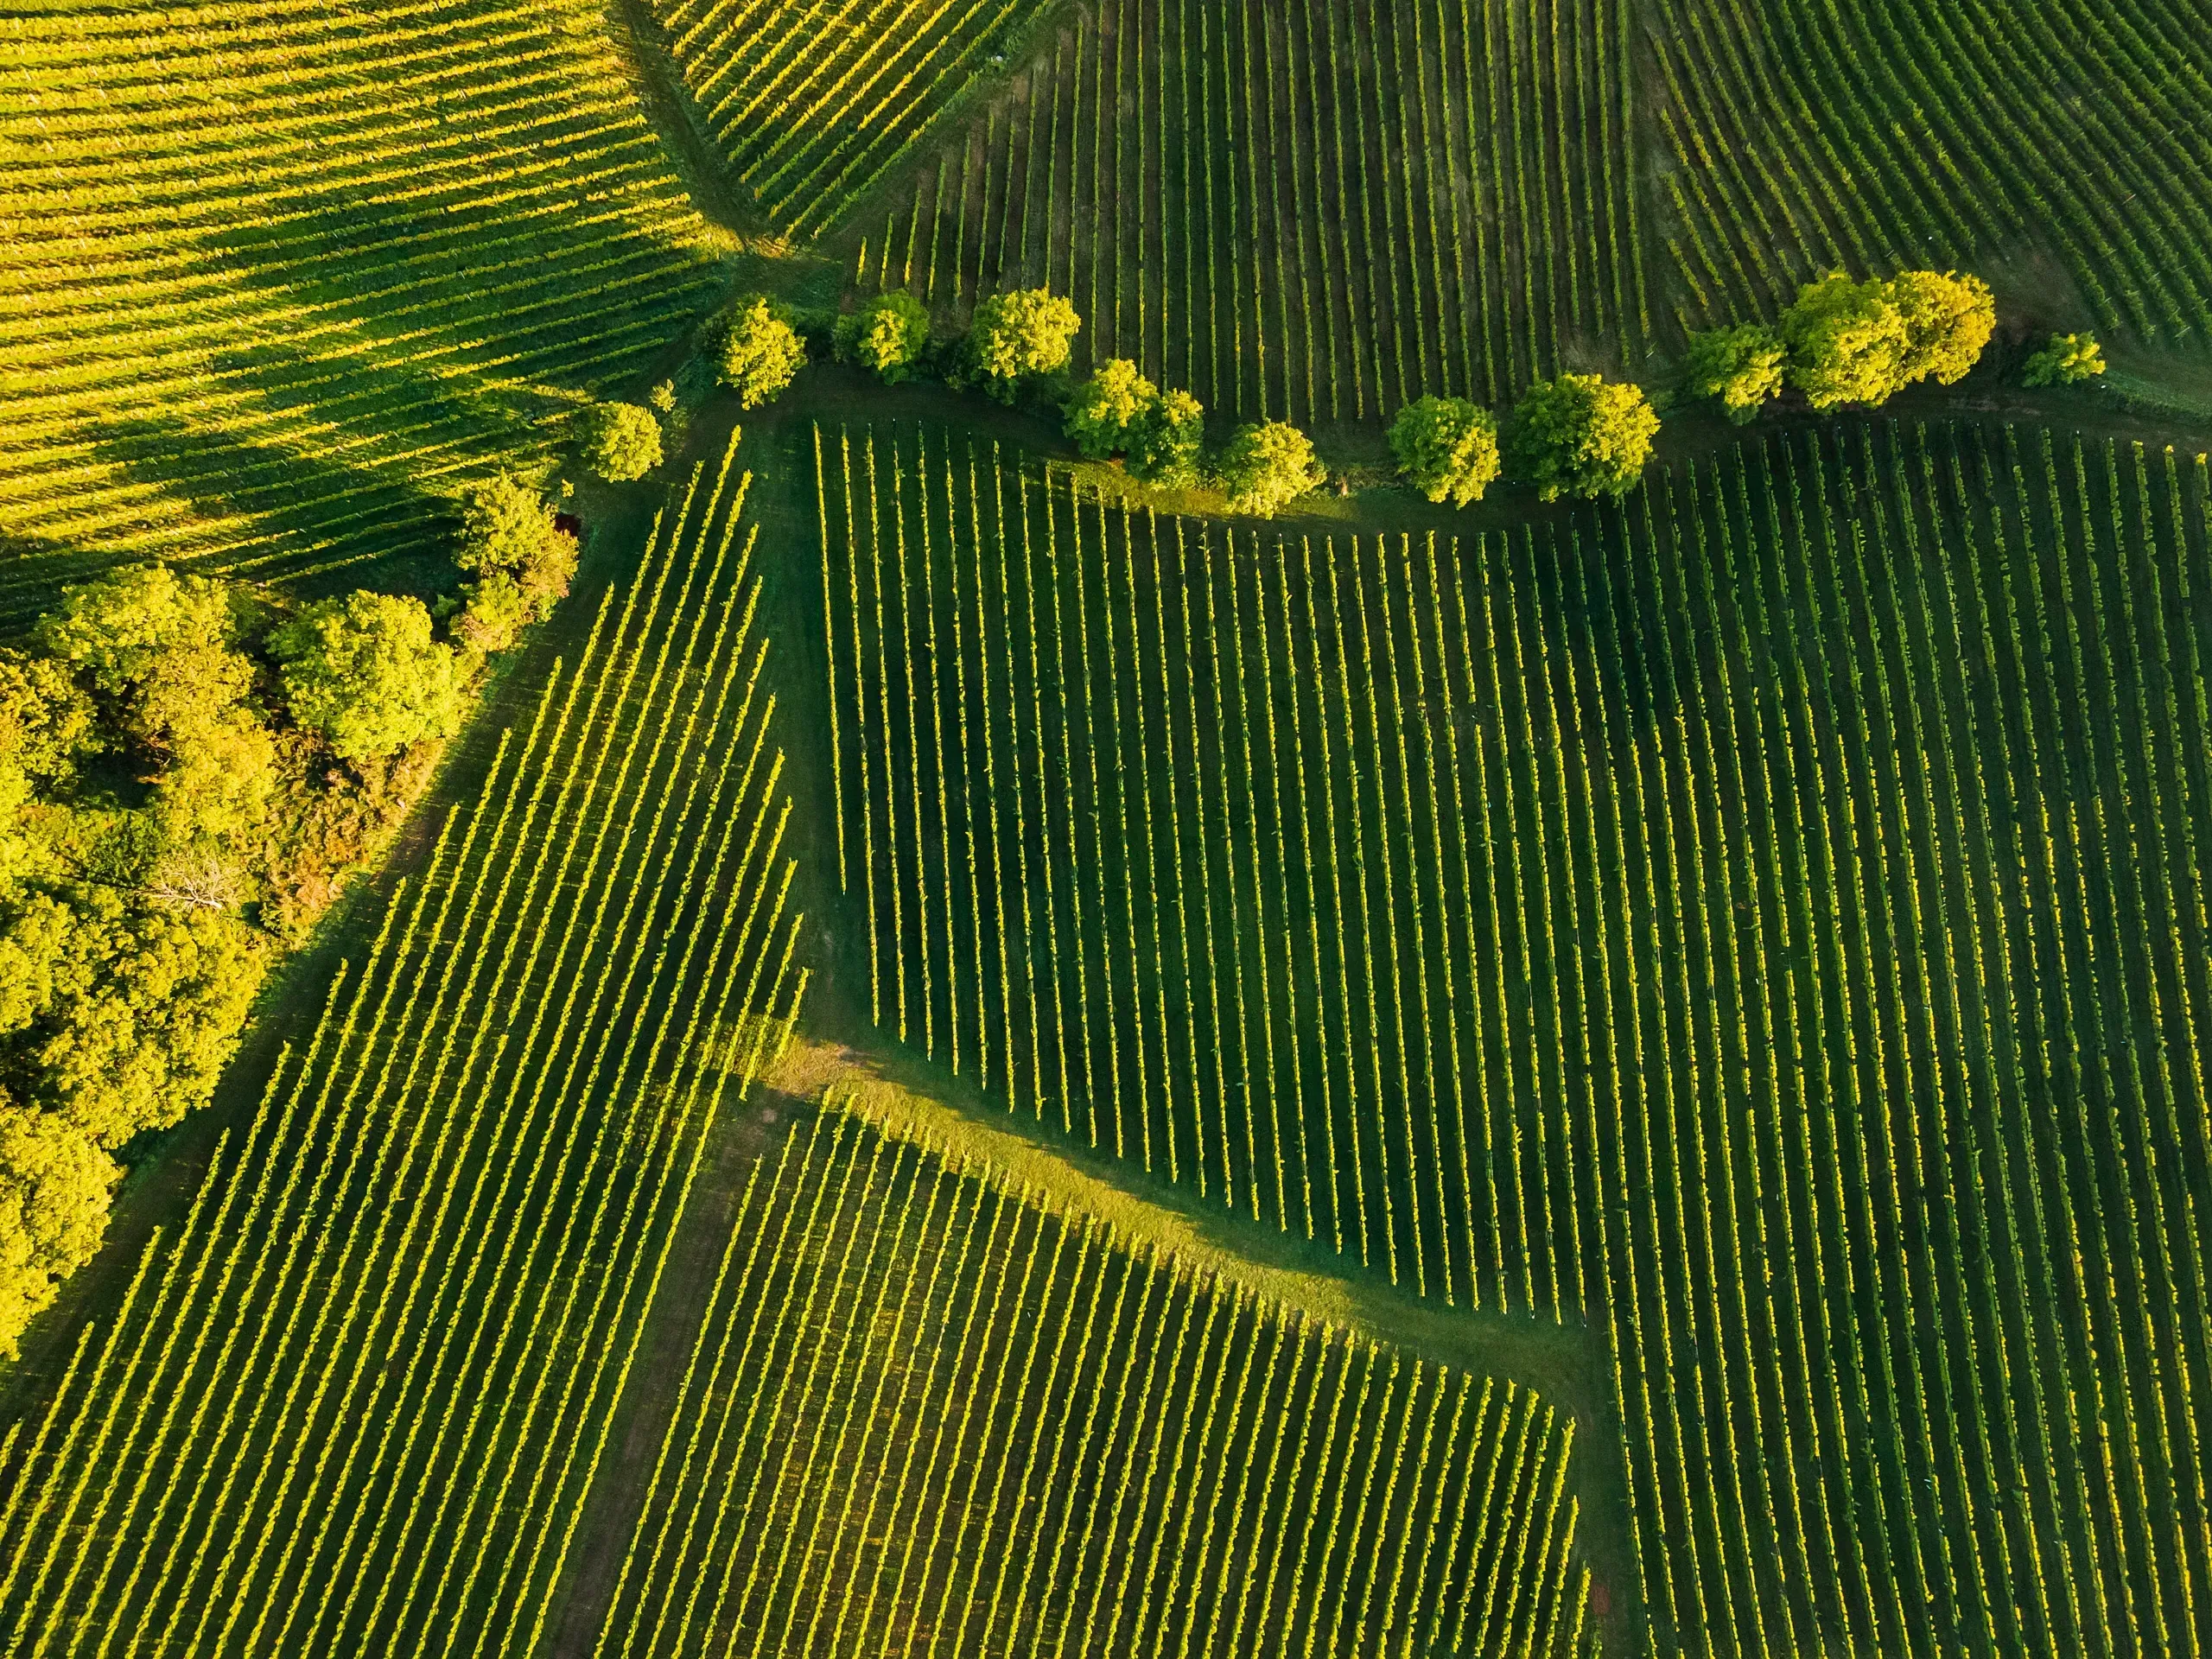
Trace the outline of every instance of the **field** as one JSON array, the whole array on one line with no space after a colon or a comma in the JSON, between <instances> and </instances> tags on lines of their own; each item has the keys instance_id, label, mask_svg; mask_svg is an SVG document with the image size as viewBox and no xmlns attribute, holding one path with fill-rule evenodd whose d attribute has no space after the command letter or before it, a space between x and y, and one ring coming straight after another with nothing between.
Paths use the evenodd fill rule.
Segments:
<instances>
[{"instance_id":1,"label":"field","mask_svg":"<svg viewBox=\"0 0 2212 1659\"><path fill-rule=\"evenodd\" d=\"M772 696L755 696L765 642L751 632L758 582L740 514L746 485L724 460L676 492L636 580L603 599L575 669L550 677L529 728L502 734L481 798L444 819L423 879L391 898L368 957L336 978L310 1042L277 1064L243 1144L224 1151L177 1230L145 1252L120 1315L82 1342L50 1407L12 1426L0 1481L0 1628L28 1651L296 1652L518 1649L539 1631L711 1125L789 1026L806 978L795 966Z\"/></svg>"},{"instance_id":2,"label":"field","mask_svg":"<svg viewBox=\"0 0 2212 1659\"><path fill-rule=\"evenodd\" d=\"M1624 507L1473 541L1269 534L1111 508L1002 454L924 428L817 429L824 596L848 906L868 915L874 1018L1006 1102L1264 1223L1322 1239L1425 1296L1608 1327L1647 1594L1662 1641L1795 1653L1818 1637L1872 1649L2122 1651L2143 1628L2196 1646L2195 1583L2212 1567L2192 1517L2203 1462L2193 1399L2208 1365L2196 1207L2205 1179L2203 861L2204 463L1980 424L1844 429L1825 442L1777 441L1655 482Z\"/></svg>"},{"instance_id":3,"label":"field","mask_svg":"<svg viewBox=\"0 0 2212 1659\"><path fill-rule=\"evenodd\" d=\"M905 286L957 315L997 289L1045 283L1074 296L1086 321L1079 360L1125 357L1227 414L1311 423L1375 419L1427 391L1498 401L1561 367L1636 367L1649 340L1626 84L1627 13L1609 0L1469 4L1455 0L1401 0L1379 7L1316 0L1285 7L1206 0L1108 0L1064 25L1015 84L891 200L883 224L861 218L853 268L861 290Z\"/></svg>"},{"instance_id":4,"label":"field","mask_svg":"<svg viewBox=\"0 0 2212 1659\"><path fill-rule=\"evenodd\" d=\"M832 1108L753 1168L598 1654L612 1656L777 1650L1190 1652L1457 1650L1570 1656L1581 1650L1589 1573L1571 1566L1578 1501L1562 1494L1573 1430L1532 1394L1405 1357L1188 1268L1090 1217L1058 1212L989 1172Z\"/></svg>"},{"instance_id":5,"label":"field","mask_svg":"<svg viewBox=\"0 0 2212 1659\"><path fill-rule=\"evenodd\" d=\"M2037 246L2055 254L2077 291L2081 319L2101 330L2198 356L2212 336L2212 68L2202 54L2200 19L2160 0L2058 0L2028 7L1850 1L1816 12L1772 0L1667 0L1649 29L1662 93L1655 100L1675 163L1664 175L1672 226L1666 238L1684 289L1680 315L1691 327L1773 313L1801 282L1832 266L1863 270L1916 260L1966 266L1987 250Z\"/></svg>"},{"instance_id":6,"label":"field","mask_svg":"<svg viewBox=\"0 0 2212 1659\"><path fill-rule=\"evenodd\" d=\"M16 1059L97 1001L36 899L109 883L144 909L236 906L124 846L175 783L188 714L250 704L294 775L426 791L384 871L284 965L212 1107L130 1146L109 1240L0 1364L0 1651L9 1654L1407 1659L2181 1658L2212 1651L2212 60L2173 0L607 0L100 7L32 0L0 40L0 1315L35 1273L32 1147L88 1147L63 1090L22 1108ZM1056 381L988 402L957 340L985 297L1043 283L1075 302L1074 378L1117 356L1206 402L1212 454L1238 420L1300 423L1330 480L1268 522L1073 453ZM1808 277L1926 265L1987 276L1998 324L1979 367L1878 407L1815 411L1804 379L1740 428L1688 384L1689 332L1777 315ZM1664 417L1656 460L1618 499L1540 502L1522 457L1472 505L1434 505L1392 472L1383 425L1425 393L1497 408L1566 369L1638 381ZM308 711L363 660L287 647L295 600L366 587L423 636L385 703L450 688L475 716L365 759ZM257 582L202 612L149 600L68 665L25 626L66 582L149 557ZM788 390L740 406L721 329L756 289L787 308L814 356ZM904 379L830 361L838 312L897 288L925 302L935 333ZM460 492L505 467L526 478L513 557L460 557ZM2026 354L2066 328L2104 335L2107 380L2028 386ZM131 980L86 1066L127 1071L165 994ZM617 398L667 454L624 469L569 420Z\"/></svg>"},{"instance_id":7,"label":"field","mask_svg":"<svg viewBox=\"0 0 2212 1659\"><path fill-rule=\"evenodd\" d=\"M766 222L786 237L810 237L836 226L884 175L915 153L980 72L1002 59L1040 0L901 0L891 6L799 4L797 0L652 0L653 13L698 119L715 136L732 178Z\"/></svg>"},{"instance_id":8,"label":"field","mask_svg":"<svg viewBox=\"0 0 2212 1659\"><path fill-rule=\"evenodd\" d=\"M537 467L560 434L549 424L645 368L719 287L709 229L685 198L595 9L442 1L341 14L241 1L192 9L100 11L41 4L11 22L0 82L0 384L12 439L0 464L0 618L18 627L51 600L54 586L112 560L157 556L327 587L360 580L365 564L401 582L442 566L456 485L501 457Z\"/></svg>"}]
</instances>

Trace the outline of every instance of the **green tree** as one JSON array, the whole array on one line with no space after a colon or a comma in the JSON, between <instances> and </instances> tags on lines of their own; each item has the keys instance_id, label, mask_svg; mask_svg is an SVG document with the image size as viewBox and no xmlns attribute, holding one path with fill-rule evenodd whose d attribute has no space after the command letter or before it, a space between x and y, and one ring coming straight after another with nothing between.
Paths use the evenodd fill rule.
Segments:
<instances>
[{"instance_id":1,"label":"green tree","mask_svg":"<svg viewBox=\"0 0 2212 1659\"><path fill-rule=\"evenodd\" d=\"M294 721L303 728L321 731L340 758L356 762L375 759L422 740L449 737L459 729L464 712L463 678L454 651L434 639L429 613L418 599L359 591L310 605L270 633L269 647L280 664L282 683Z\"/></svg>"},{"instance_id":2,"label":"green tree","mask_svg":"<svg viewBox=\"0 0 2212 1659\"><path fill-rule=\"evenodd\" d=\"M663 461L661 426L650 410L627 403L612 402L596 404L580 417L577 427L582 464L601 477L613 482L626 482L642 478Z\"/></svg>"},{"instance_id":3,"label":"green tree","mask_svg":"<svg viewBox=\"0 0 2212 1659\"><path fill-rule=\"evenodd\" d=\"M2045 349L2031 355L2024 368L2024 384L2031 387L2075 384L2103 375L2107 368L2098 341L2088 334L2053 334Z\"/></svg>"},{"instance_id":4,"label":"green tree","mask_svg":"<svg viewBox=\"0 0 2212 1659\"><path fill-rule=\"evenodd\" d=\"M805 346L788 319L765 297L756 297L738 310L723 340L718 364L720 378L737 392L741 407L749 410L772 400L786 390L806 359Z\"/></svg>"},{"instance_id":5,"label":"green tree","mask_svg":"<svg viewBox=\"0 0 2212 1659\"><path fill-rule=\"evenodd\" d=\"M1114 359L1099 366L1072 394L1066 406L1065 429L1083 454L1100 461L1130 448L1137 428L1159 399L1158 390L1129 359Z\"/></svg>"},{"instance_id":6,"label":"green tree","mask_svg":"<svg viewBox=\"0 0 2212 1659\"><path fill-rule=\"evenodd\" d=\"M1233 433L1218 461L1216 472L1233 511L1268 518L1287 503L1319 487L1327 478L1308 436L1298 429L1283 422L1242 425Z\"/></svg>"},{"instance_id":7,"label":"green tree","mask_svg":"<svg viewBox=\"0 0 2212 1659\"><path fill-rule=\"evenodd\" d=\"M855 312L838 318L833 335L837 354L842 359L858 361L887 384L897 384L914 375L929 341L930 317L922 302L901 289L877 295Z\"/></svg>"},{"instance_id":8,"label":"green tree","mask_svg":"<svg viewBox=\"0 0 2212 1659\"><path fill-rule=\"evenodd\" d=\"M1904 321L1882 281L1854 282L1839 271L1802 287L1782 320L1780 330L1787 353L1787 377L1816 410L1829 410L1847 403L1880 404L1905 383L1904 366L1909 342Z\"/></svg>"},{"instance_id":9,"label":"green tree","mask_svg":"<svg viewBox=\"0 0 2212 1659\"><path fill-rule=\"evenodd\" d=\"M1192 393L1173 388L1159 396L1140 417L1129 436L1128 469L1135 477L1163 488L1187 488L1198 481L1204 439L1204 407Z\"/></svg>"},{"instance_id":10,"label":"green tree","mask_svg":"<svg viewBox=\"0 0 2212 1659\"><path fill-rule=\"evenodd\" d=\"M486 652L505 650L523 626L550 615L555 602L567 594L578 556L575 539L558 527L553 510L537 493L504 472L470 488L461 500L461 531L454 556L461 569L478 575L457 629L471 648Z\"/></svg>"},{"instance_id":11,"label":"green tree","mask_svg":"<svg viewBox=\"0 0 2212 1659\"><path fill-rule=\"evenodd\" d=\"M0 1067L22 1099L62 1116L105 1147L118 1147L147 1129L167 1127L206 1102L228 1059L267 961L263 938L237 917L204 904L134 905L111 887L79 887L60 893L27 893L0 914Z\"/></svg>"},{"instance_id":12,"label":"green tree","mask_svg":"<svg viewBox=\"0 0 2212 1659\"><path fill-rule=\"evenodd\" d=\"M1041 287L1012 291L987 298L975 308L969 338L969 355L988 395L1011 404L1026 377L1058 372L1066 365L1082 320L1071 301Z\"/></svg>"},{"instance_id":13,"label":"green tree","mask_svg":"<svg viewBox=\"0 0 2212 1659\"><path fill-rule=\"evenodd\" d=\"M1746 423L1782 390L1786 349L1777 331L1761 324L1744 324L1691 334L1686 389L1691 396L1718 399L1732 422Z\"/></svg>"},{"instance_id":14,"label":"green tree","mask_svg":"<svg viewBox=\"0 0 2212 1659\"><path fill-rule=\"evenodd\" d=\"M1517 477L1535 486L1541 499L1551 501L1564 494L1589 497L1624 494L1635 485L1649 460L1660 420L1641 388L1632 384L1610 383L1595 375L1567 373L1554 380L1532 383L1516 407L1508 434L1508 453Z\"/></svg>"},{"instance_id":15,"label":"green tree","mask_svg":"<svg viewBox=\"0 0 2212 1659\"><path fill-rule=\"evenodd\" d=\"M1898 370L1907 384L1930 377L1942 385L1955 384L1972 368L1993 333L1995 316L1993 296L1987 283L1975 276L1928 270L1909 270L1898 274L1886 284L1886 295L1904 323L1905 343Z\"/></svg>"},{"instance_id":16,"label":"green tree","mask_svg":"<svg viewBox=\"0 0 2212 1659\"><path fill-rule=\"evenodd\" d=\"M233 836L263 821L273 781L274 745L251 700L255 664L237 648L250 613L235 590L211 579L178 575L162 565L151 563L66 590L60 607L40 621L35 638L54 657L73 664L87 683L103 726L139 756L156 791L163 836L175 842Z\"/></svg>"},{"instance_id":17,"label":"green tree","mask_svg":"<svg viewBox=\"0 0 2212 1659\"><path fill-rule=\"evenodd\" d=\"M1388 439L1402 476L1431 501L1464 506L1481 498L1499 473L1500 461L1496 422L1489 413L1465 399L1428 395L1402 407L1392 425Z\"/></svg>"},{"instance_id":18,"label":"green tree","mask_svg":"<svg viewBox=\"0 0 2212 1659\"><path fill-rule=\"evenodd\" d=\"M17 1356L20 1335L32 1317L52 1303L60 1281L89 1262L99 1246L110 1211L110 1192L121 1172L86 1134L51 1114L23 1107L0 1094L0 1358Z\"/></svg>"}]
</instances>

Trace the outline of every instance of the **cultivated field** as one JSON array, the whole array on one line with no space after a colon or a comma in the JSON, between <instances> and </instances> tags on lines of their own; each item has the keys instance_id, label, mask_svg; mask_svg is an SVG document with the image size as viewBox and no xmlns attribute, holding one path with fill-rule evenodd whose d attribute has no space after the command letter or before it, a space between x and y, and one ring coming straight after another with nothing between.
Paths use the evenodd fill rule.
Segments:
<instances>
[{"instance_id":1,"label":"cultivated field","mask_svg":"<svg viewBox=\"0 0 2212 1659\"><path fill-rule=\"evenodd\" d=\"M360 580L365 562L410 580L450 539L448 491L499 456L537 462L549 448L548 421L635 375L686 327L718 280L706 226L684 197L595 8L446 0L344 12L231 1L207 7L111 10L40 5L16 17L0 66L0 385L11 440L0 461L0 616L18 626L51 600L55 586L124 556L196 560L262 577L323 573L322 585Z\"/></svg>"},{"instance_id":2,"label":"cultivated field","mask_svg":"<svg viewBox=\"0 0 2212 1659\"><path fill-rule=\"evenodd\" d=\"M763 217L781 234L809 238L837 226L884 174L913 156L977 74L1003 57L1041 0L898 0L888 5L800 3L800 0L651 0L663 42L703 124L715 135L733 179L749 192Z\"/></svg>"},{"instance_id":3,"label":"cultivated field","mask_svg":"<svg viewBox=\"0 0 2212 1659\"><path fill-rule=\"evenodd\" d=\"M786 1028L804 986L781 849L787 819L753 632L753 541L739 517L746 483L725 459L676 491L636 579L604 599L575 668L551 677L528 728L505 734L480 798L443 821L425 877L390 900L370 955L334 984L311 1040L277 1065L241 1146L226 1150L177 1231L146 1251L120 1316L88 1332L53 1403L12 1426L0 1460L0 1628L25 1652L519 1652L537 1640L709 1132Z\"/></svg>"},{"instance_id":4,"label":"cultivated field","mask_svg":"<svg viewBox=\"0 0 2212 1659\"><path fill-rule=\"evenodd\" d=\"M1427 1296L1594 1323L1611 1332L1646 1597L1662 1642L1795 1653L1815 1641L2120 1653L2155 1627L2177 1652L2197 1643L2199 1381L2209 1374L2197 1205L2206 1183L2204 830L2205 475L2202 461L1983 425L1843 429L1660 478L1622 509L1464 541L1248 531L1103 506L998 452L925 428L817 429L825 614L848 905L868 920L875 1019L1007 1102L1260 1220L1325 1240Z\"/></svg>"},{"instance_id":5,"label":"cultivated field","mask_svg":"<svg viewBox=\"0 0 2212 1659\"><path fill-rule=\"evenodd\" d=\"M2098 328L2200 355L2212 335L2212 69L2203 48L2202 16L2162 0L2042 0L2032 5L1848 0L1815 10L1777 0L1669 0L1646 16L1656 79L1648 91L1675 164L1661 171L1668 207L1665 238L1683 289L1678 314L1688 327L1772 314L1802 282L1833 266L1862 270L1918 262L1968 264L1979 252L2042 248L2057 256Z\"/></svg>"},{"instance_id":6,"label":"cultivated field","mask_svg":"<svg viewBox=\"0 0 2212 1659\"><path fill-rule=\"evenodd\" d=\"M1102 0L1034 48L1027 71L893 199L882 225L865 215L843 237L861 291L902 285L957 314L997 289L1046 283L1074 297L1086 321L1078 361L1123 357L1225 413L1313 422L1378 418L1427 391L1497 401L1560 367L1637 366L1649 336L1626 72L1630 22L1615 0L1348 3L1344 0Z\"/></svg>"},{"instance_id":7,"label":"cultivated field","mask_svg":"<svg viewBox=\"0 0 2212 1659\"><path fill-rule=\"evenodd\" d=\"M1578 1503L1564 1491L1573 1429L1532 1393L1403 1356L1187 1267L968 1161L878 1130L831 1106L754 1166L597 1654L612 1656L742 1651L1182 1653L1454 1651L1572 1656L1582 1650L1589 1578L1573 1558Z\"/></svg>"}]
</instances>

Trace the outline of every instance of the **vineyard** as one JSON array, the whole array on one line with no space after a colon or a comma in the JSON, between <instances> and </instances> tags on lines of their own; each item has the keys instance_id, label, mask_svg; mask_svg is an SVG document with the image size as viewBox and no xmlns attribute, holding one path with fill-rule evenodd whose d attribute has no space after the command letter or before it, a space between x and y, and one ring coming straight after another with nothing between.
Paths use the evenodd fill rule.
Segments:
<instances>
[{"instance_id":1,"label":"vineyard","mask_svg":"<svg viewBox=\"0 0 2212 1659\"><path fill-rule=\"evenodd\" d=\"M1871 270L1917 260L1965 264L1978 251L2034 244L2056 256L2099 328L2198 353L2212 329L2212 70L2203 51L2202 17L2159 0L2051 0L2025 7L1926 0L1808 8L1777 0L1669 0L1649 19L1662 123L1675 166L1664 170L1672 258L1685 289L1681 318L1689 327L1772 313L1802 282L1832 266Z\"/></svg>"},{"instance_id":2,"label":"vineyard","mask_svg":"<svg viewBox=\"0 0 2212 1659\"><path fill-rule=\"evenodd\" d=\"M1598 1324L1609 1332L1645 1598L1662 1647L1796 1654L1832 1641L1864 1651L2197 1651L2208 1554L2196 1399L2211 1376L2198 1220L2212 1174L2197 1007L2204 1001L2206 525L2204 462L2007 428L1955 423L1782 439L1657 481L1620 509L1475 539L1255 535L1103 505L990 448L921 427L811 429L794 460L817 475L841 869L878 1025L1029 1114L1262 1223L1321 1240L1430 1299Z\"/></svg>"},{"instance_id":3,"label":"vineyard","mask_svg":"<svg viewBox=\"0 0 2212 1659\"><path fill-rule=\"evenodd\" d=\"M748 190L762 215L782 233L804 238L835 226L887 172L917 152L974 80L1003 58L1043 0L899 0L889 6L804 4L786 0L652 0L653 12L693 105L716 139L731 175Z\"/></svg>"},{"instance_id":4,"label":"vineyard","mask_svg":"<svg viewBox=\"0 0 2212 1659\"><path fill-rule=\"evenodd\" d=\"M1649 336L1627 82L1629 16L1613 0L1397 1L1376 7L1334 0L1103 0L1034 48L1022 77L915 172L880 225L865 214L840 237L861 289L902 287L957 313L997 289L1043 283L1073 296L1086 321L1078 356L1091 363L1122 356L1225 412L1311 422L1379 418L1423 393L1450 392L1495 403L1561 366L1639 365Z\"/></svg>"},{"instance_id":5,"label":"vineyard","mask_svg":"<svg viewBox=\"0 0 2212 1659\"><path fill-rule=\"evenodd\" d=\"M595 10L449 0L362 11L235 2L186 10L35 9L11 24L0 81L0 378L11 441L0 464L0 615L17 626L99 562L158 556L265 576L311 575L372 559L399 569L442 550L451 514L441 494L495 457L537 459L548 448L548 421L639 372L685 327L716 283L706 227L684 198Z\"/></svg>"},{"instance_id":6,"label":"vineyard","mask_svg":"<svg viewBox=\"0 0 2212 1659\"><path fill-rule=\"evenodd\" d=\"M544 686L527 728L501 736L480 796L445 817L423 878L391 898L369 954L334 982L313 1036L269 1075L262 1109L173 1233L144 1253L119 1316L87 1332L51 1405L12 1427L0 1457L0 1624L11 1652L517 1652L540 1632L709 1129L787 1028L804 986L781 849L787 819L753 620L753 537L739 518L747 484L725 457L675 493L637 578L602 601L578 662Z\"/></svg>"},{"instance_id":7,"label":"vineyard","mask_svg":"<svg viewBox=\"0 0 2212 1659\"><path fill-rule=\"evenodd\" d=\"M1190 1653L1440 1651L1572 1656L1582 1652L1589 1574L1572 1563L1578 1504L1563 1489L1573 1428L1532 1394L1390 1351L1121 1239L1091 1217L1058 1213L990 1173L830 1108L754 1167L596 1653L611 1658L713 1651Z\"/></svg>"}]
</instances>

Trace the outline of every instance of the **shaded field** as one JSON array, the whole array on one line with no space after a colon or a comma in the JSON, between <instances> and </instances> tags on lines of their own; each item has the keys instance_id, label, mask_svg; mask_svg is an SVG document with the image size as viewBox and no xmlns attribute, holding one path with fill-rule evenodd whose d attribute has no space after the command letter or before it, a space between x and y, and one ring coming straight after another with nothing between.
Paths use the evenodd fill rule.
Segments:
<instances>
[{"instance_id":1,"label":"shaded field","mask_svg":"<svg viewBox=\"0 0 2212 1659\"><path fill-rule=\"evenodd\" d=\"M715 137L730 172L768 223L786 236L810 237L835 226L885 174L915 154L976 80L999 62L1052 0L898 0L889 5L801 3L801 0L649 0L671 54L702 123Z\"/></svg>"},{"instance_id":2,"label":"shaded field","mask_svg":"<svg viewBox=\"0 0 2212 1659\"><path fill-rule=\"evenodd\" d=\"M1847 0L1816 10L1777 0L1668 0L1646 12L1645 27L1660 91L1651 100L1674 164L1657 172L1669 208L1660 228L1681 289L1676 314L1685 327L1773 315L1802 283L1831 267L1877 275L1912 265L1996 268L2031 248L2055 253L2079 294L2075 300L2036 275L2019 283L2024 297L2055 325L2093 321L2100 330L2196 355L2212 343L2212 55L2200 16L2162 0L2058 0L2023 7L1973 0Z\"/></svg>"},{"instance_id":3,"label":"shaded field","mask_svg":"<svg viewBox=\"0 0 2212 1659\"><path fill-rule=\"evenodd\" d=\"M635 375L688 326L721 283L711 234L685 199L595 10L482 0L433 0L369 11L226 2L162 13L38 6L14 20L0 89L0 397L8 402L11 442L0 469L0 620L27 620L66 582L120 557L165 556L254 576L420 588L442 575L454 487L500 460L535 465L558 435L557 418Z\"/></svg>"},{"instance_id":4,"label":"shaded field","mask_svg":"<svg viewBox=\"0 0 2212 1659\"><path fill-rule=\"evenodd\" d=\"M792 463L820 480L823 635L845 911L882 1030L972 1077L1001 1103L1442 1300L1592 1322L1609 1335L1644 1592L1662 1649L2132 1652L2144 1630L2176 1653L2197 1646L2207 1524L2196 1399L2209 1379L2200 1215L2212 1192L2200 1022L2207 982L2206 478L2202 461L2024 429L1859 425L1770 441L1651 482L1621 507L1460 542L1253 532L1101 505L1007 453L919 425L797 433Z\"/></svg>"},{"instance_id":5,"label":"shaded field","mask_svg":"<svg viewBox=\"0 0 2212 1659\"><path fill-rule=\"evenodd\" d=\"M1094 1217L1059 1210L992 1170L876 1128L830 1105L755 1166L599 1653L937 1651L1192 1652L1429 1650L1580 1653L1589 1576L1572 1563L1577 1501L1562 1496L1573 1429L1531 1393L1402 1357L1123 1240Z\"/></svg>"},{"instance_id":6,"label":"shaded field","mask_svg":"<svg viewBox=\"0 0 2212 1659\"><path fill-rule=\"evenodd\" d=\"M338 972L311 1038L277 1059L251 1127L225 1147L178 1227L146 1249L117 1317L86 1329L60 1387L0 1442L0 1626L33 1649L318 1652L426 1646L506 1651L537 1639L711 1123L780 1039L804 982L793 948L769 698L753 696L766 643L752 634L751 541L728 454L675 492L637 576L607 593L575 669L554 671L527 725L505 737L480 798L445 817L422 880L393 895L366 958Z\"/></svg>"},{"instance_id":7,"label":"shaded field","mask_svg":"<svg viewBox=\"0 0 2212 1659\"><path fill-rule=\"evenodd\" d=\"M1649 348L1625 10L1612 0L1401 0L1357 6L1343 0L1104 0L1033 47L1025 71L892 200L880 226L870 210L838 237L862 290L906 286L958 318L988 292L1043 283L1073 296L1085 320L1077 367L1122 356L1226 413L1311 423L1381 419L1425 392L1509 402L1529 380L1567 368L1636 369Z\"/></svg>"}]
</instances>

